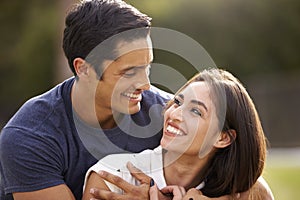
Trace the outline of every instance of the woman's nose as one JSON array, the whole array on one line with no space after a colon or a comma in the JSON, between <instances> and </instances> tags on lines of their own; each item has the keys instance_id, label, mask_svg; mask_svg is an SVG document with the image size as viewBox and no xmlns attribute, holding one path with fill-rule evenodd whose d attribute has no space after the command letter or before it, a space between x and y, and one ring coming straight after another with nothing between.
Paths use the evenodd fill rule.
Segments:
<instances>
[{"instance_id":1,"label":"woman's nose","mask_svg":"<svg viewBox=\"0 0 300 200\"><path fill-rule=\"evenodd\" d=\"M173 109L170 113L170 117L172 120L176 120L181 121L183 120L182 114L183 114L182 106L177 106L179 107L173 108Z\"/></svg>"}]
</instances>

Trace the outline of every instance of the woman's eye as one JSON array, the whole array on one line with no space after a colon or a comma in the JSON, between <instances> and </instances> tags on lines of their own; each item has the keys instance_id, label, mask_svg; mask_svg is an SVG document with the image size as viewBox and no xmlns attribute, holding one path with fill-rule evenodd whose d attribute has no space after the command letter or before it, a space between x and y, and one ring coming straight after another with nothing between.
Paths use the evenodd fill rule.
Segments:
<instances>
[{"instance_id":1,"label":"woman's eye","mask_svg":"<svg viewBox=\"0 0 300 200\"><path fill-rule=\"evenodd\" d=\"M191 108L191 112L197 115L202 116L202 113L197 109L193 108L192 110Z\"/></svg>"},{"instance_id":2,"label":"woman's eye","mask_svg":"<svg viewBox=\"0 0 300 200\"><path fill-rule=\"evenodd\" d=\"M180 101L176 98L174 98L174 103L179 106L181 106L182 105Z\"/></svg>"}]
</instances>

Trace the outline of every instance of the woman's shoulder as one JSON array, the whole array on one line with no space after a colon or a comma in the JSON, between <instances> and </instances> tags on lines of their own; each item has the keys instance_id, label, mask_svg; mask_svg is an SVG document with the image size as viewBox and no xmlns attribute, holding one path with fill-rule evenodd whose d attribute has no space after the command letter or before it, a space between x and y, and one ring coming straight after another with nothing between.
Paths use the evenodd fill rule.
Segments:
<instances>
[{"instance_id":1,"label":"woman's shoulder","mask_svg":"<svg viewBox=\"0 0 300 200\"><path fill-rule=\"evenodd\" d=\"M105 157L98 161L95 165L91 167L91 170L94 171L105 170L111 172L128 172L126 165L129 161L130 162L137 167L141 169L147 170L148 169L156 163L160 163L161 161L161 154L162 150L160 146L153 150L149 149L143 151L139 153L131 153L113 154L105 156Z\"/></svg>"}]
</instances>

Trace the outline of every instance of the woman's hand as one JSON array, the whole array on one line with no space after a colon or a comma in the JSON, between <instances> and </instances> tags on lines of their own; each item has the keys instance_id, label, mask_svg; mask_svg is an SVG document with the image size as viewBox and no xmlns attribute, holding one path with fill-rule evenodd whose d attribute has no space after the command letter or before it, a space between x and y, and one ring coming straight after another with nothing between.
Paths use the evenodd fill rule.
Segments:
<instances>
[{"instance_id":1,"label":"woman's hand","mask_svg":"<svg viewBox=\"0 0 300 200\"><path fill-rule=\"evenodd\" d=\"M177 186L168 186L164 188L161 190L159 190L156 185L151 186L150 189L149 193L150 195L150 200L166 200L170 199L175 200L182 200L183 197L186 193L185 189L183 187Z\"/></svg>"}]
</instances>

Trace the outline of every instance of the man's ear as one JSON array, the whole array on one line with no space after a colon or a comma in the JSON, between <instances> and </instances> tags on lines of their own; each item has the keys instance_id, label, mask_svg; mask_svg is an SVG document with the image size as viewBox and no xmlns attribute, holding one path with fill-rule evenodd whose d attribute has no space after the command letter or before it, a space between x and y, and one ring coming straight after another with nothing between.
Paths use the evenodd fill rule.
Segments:
<instances>
[{"instance_id":1,"label":"man's ear","mask_svg":"<svg viewBox=\"0 0 300 200\"><path fill-rule=\"evenodd\" d=\"M73 62L73 65L75 70L78 77L80 77L88 75L89 71L89 67L85 60L81 58L77 57L79 58L75 58Z\"/></svg>"},{"instance_id":2,"label":"man's ear","mask_svg":"<svg viewBox=\"0 0 300 200\"><path fill-rule=\"evenodd\" d=\"M214 147L219 148L224 148L228 146L232 143L233 143L236 137L236 131L234 129L230 129L226 131L222 131L218 138L219 139L215 142Z\"/></svg>"}]
</instances>

